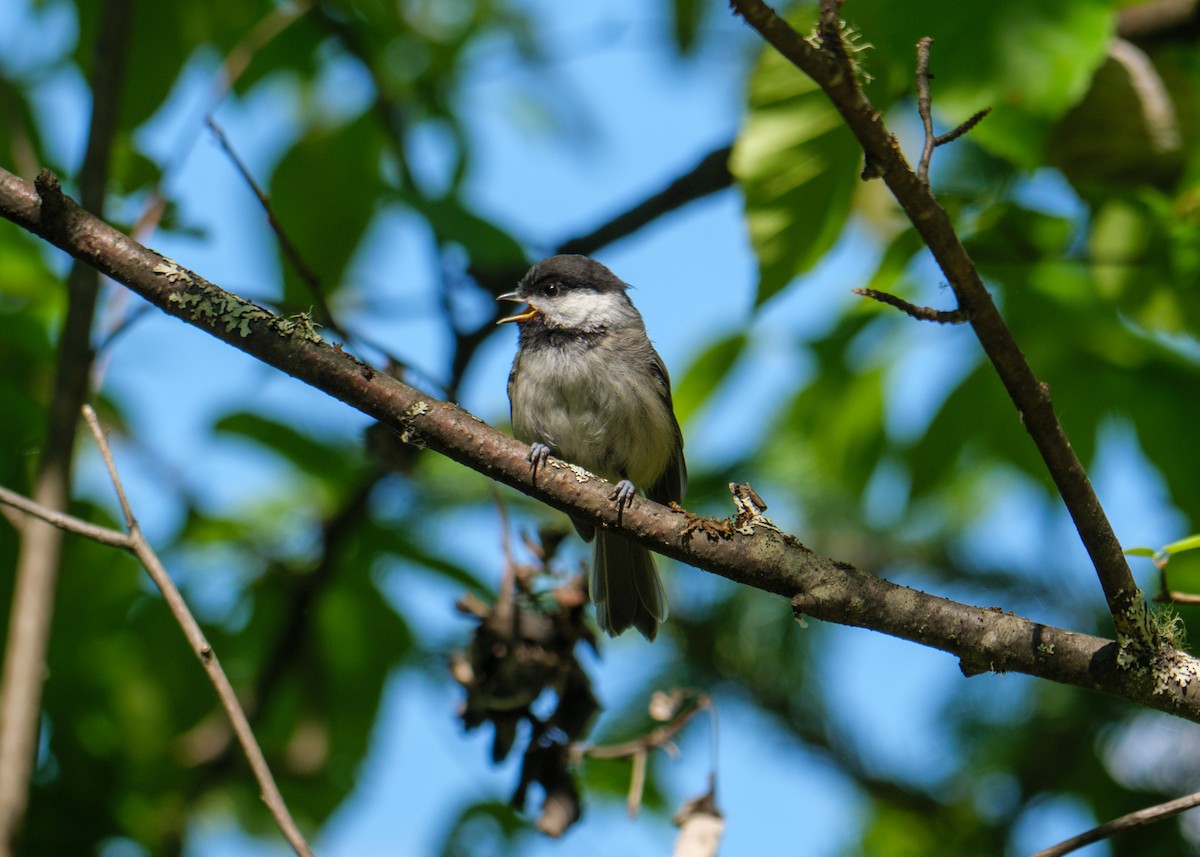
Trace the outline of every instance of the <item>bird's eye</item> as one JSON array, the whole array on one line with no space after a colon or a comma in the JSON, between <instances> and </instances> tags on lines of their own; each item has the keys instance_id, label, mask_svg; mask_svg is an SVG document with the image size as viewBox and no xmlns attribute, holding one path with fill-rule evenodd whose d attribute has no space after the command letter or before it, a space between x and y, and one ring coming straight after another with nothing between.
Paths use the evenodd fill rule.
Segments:
<instances>
[{"instance_id":1,"label":"bird's eye","mask_svg":"<svg viewBox=\"0 0 1200 857\"><path fill-rule=\"evenodd\" d=\"M549 297L552 297L558 294L559 286L555 283L549 283L544 286L544 294Z\"/></svg>"}]
</instances>

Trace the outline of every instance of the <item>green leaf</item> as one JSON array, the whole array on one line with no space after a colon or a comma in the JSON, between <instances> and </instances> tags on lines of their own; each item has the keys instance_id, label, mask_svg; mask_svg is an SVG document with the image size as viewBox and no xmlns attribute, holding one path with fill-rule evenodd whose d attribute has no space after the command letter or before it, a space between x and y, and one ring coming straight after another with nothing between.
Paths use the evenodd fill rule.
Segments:
<instances>
[{"instance_id":1,"label":"green leaf","mask_svg":"<svg viewBox=\"0 0 1200 857\"><path fill-rule=\"evenodd\" d=\"M933 108L950 128L986 106L994 110L971 134L971 139L1011 161L1031 170L1041 164L1046 138L1053 123L1085 94L1095 68L1102 62L1116 21L1109 0L1062 0L1050 4L1036 0L1013 0L1003 3L964 3L958 0L860 0L845 7L844 15L875 48L866 55L867 68L878 80L867 90L877 109L885 109L892 99L912 94L916 43L924 35L934 39L931 57Z\"/></svg>"},{"instance_id":2,"label":"green leaf","mask_svg":"<svg viewBox=\"0 0 1200 857\"><path fill-rule=\"evenodd\" d=\"M358 460L358 455L346 447L325 443L301 432L287 424L253 412L244 411L225 416L215 423L213 431L243 437L283 457L300 470L329 483L342 483Z\"/></svg>"},{"instance_id":3,"label":"green leaf","mask_svg":"<svg viewBox=\"0 0 1200 857\"><path fill-rule=\"evenodd\" d=\"M836 242L847 221L862 159L860 147L826 97L812 81L772 49L764 50L750 83L750 108L732 153L730 167L744 194L746 218L751 241L759 263L759 287L757 300L760 305L786 286L797 275L812 268Z\"/></svg>"},{"instance_id":4,"label":"green leaf","mask_svg":"<svg viewBox=\"0 0 1200 857\"><path fill-rule=\"evenodd\" d=\"M527 261L525 252L519 242L502 228L475 213L457 196L428 197L417 193L403 192L399 195L404 203L427 220L439 241L456 243L468 253L473 267L491 270L523 269Z\"/></svg>"},{"instance_id":5,"label":"green leaf","mask_svg":"<svg viewBox=\"0 0 1200 857\"><path fill-rule=\"evenodd\" d=\"M746 334L740 331L718 339L700 354L689 367L675 386L673 398L675 413L681 424L687 422L709 399L728 375L745 349L747 342Z\"/></svg>"},{"instance_id":6,"label":"green leaf","mask_svg":"<svg viewBox=\"0 0 1200 857\"><path fill-rule=\"evenodd\" d=\"M1200 591L1200 553L1192 552L1187 552L1172 556L1169 563L1169 579L1170 589L1176 592L1195 593ZM1190 629L1196 628L1193 623Z\"/></svg>"},{"instance_id":7,"label":"green leaf","mask_svg":"<svg viewBox=\"0 0 1200 857\"><path fill-rule=\"evenodd\" d=\"M271 204L285 232L319 281L325 296L333 295L342 285L345 271L373 216L384 191L380 168L383 139L375 115L369 112L348 123L335 127L314 127L284 156L270 181ZM288 308L305 309L313 304L311 292L296 272L292 263L280 254L285 283L283 304Z\"/></svg>"},{"instance_id":8,"label":"green leaf","mask_svg":"<svg viewBox=\"0 0 1200 857\"><path fill-rule=\"evenodd\" d=\"M696 45L710 5L704 0L672 0L671 6L673 30L673 35L680 53L686 55L692 52Z\"/></svg>"},{"instance_id":9,"label":"green leaf","mask_svg":"<svg viewBox=\"0 0 1200 857\"><path fill-rule=\"evenodd\" d=\"M1148 184L1169 189L1183 176L1188 156L1194 149L1196 134L1196 84L1170 65L1156 67L1143 55L1144 63L1132 67L1111 57L1098 69L1085 98L1061 119L1052 135L1046 161L1060 169L1080 193L1105 196L1117 186L1137 187ZM1133 53L1133 62L1137 63L1137 48L1128 47Z\"/></svg>"},{"instance_id":10,"label":"green leaf","mask_svg":"<svg viewBox=\"0 0 1200 857\"><path fill-rule=\"evenodd\" d=\"M1123 552L1128 556L1144 557L1153 559L1158 553L1153 549L1148 547L1133 547L1131 548L1126 548Z\"/></svg>"},{"instance_id":11,"label":"green leaf","mask_svg":"<svg viewBox=\"0 0 1200 857\"><path fill-rule=\"evenodd\" d=\"M1193 550L1200 549L1200 534L1196 534L1167 545L1161 551L1168 555L1173 555Z\"/></svg>"}]
</instances>

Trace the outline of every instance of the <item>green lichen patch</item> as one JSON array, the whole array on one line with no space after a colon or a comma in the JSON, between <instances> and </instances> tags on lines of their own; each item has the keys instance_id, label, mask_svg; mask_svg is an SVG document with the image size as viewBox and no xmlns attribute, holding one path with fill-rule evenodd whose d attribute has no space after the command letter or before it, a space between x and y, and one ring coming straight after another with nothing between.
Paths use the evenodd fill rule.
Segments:
<instances>
[{"instance_id":1,"label":"green lichen patch","mask_svg":"<svg viewBox=\"0 0 1200 857\"><path fill-rule=\"evenodd\" d=\"M181 286L181 290L169 293L167 301L180 307L190 321L222 329L227 333L237 332L243 338L247 337L258 323L264 323L282 336L299 338L316 343L323 341L318 331L319 326L308 313L300 313L284 318L211 284L166 257L152 272L163 277L171 284Z\"/></svg>"}]
</instances>

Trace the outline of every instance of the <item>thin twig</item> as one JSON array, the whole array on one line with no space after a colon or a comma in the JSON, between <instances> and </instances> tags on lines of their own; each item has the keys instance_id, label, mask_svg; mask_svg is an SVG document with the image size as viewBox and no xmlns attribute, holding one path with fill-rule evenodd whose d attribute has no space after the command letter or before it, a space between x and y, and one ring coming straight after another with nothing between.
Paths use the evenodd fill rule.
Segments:
<instances>
[{"instance_id":1,"label":"thin twig","mask_svg":"<svg viewBox=\"0 0 1200 857\"><path fill-rule=\"evenodd\" d=\"M140 529L127 498L104 433L93 409L85 404L83 413L104 461L129 528L130 549L147 570L214 686L260 788L261 797L296 854L302 857L312 857L312 852L293 819L280 793L235 692L214 651L166 570Z\"/></svg>"},{"instance_id":2,"label":"thin twig","mask_svg":"<svg viewBox=\"0 0 1200 857\"><path fill-rule=\"evenodd\" d=\"M239 156L221 127L210 113L205 122L216 138L223 151L228 155L238 172L258 201L285 255L307 288L316 308L320 323L348 342L353 341L377 351L395 365L409 372L412 367L375 341L349 331L338 322L329 304L320 278L306 261L277 218L268 193L257 183L245 162ZM428 379L440 386L444 386L435 379Z\"/></svg>"},{"instance_id":3,"label":"thin twig","mask_svg":"<svg viewBox=\"0 0 1200 857\"><path fill-rule=\"evenodd\" d=\"M990 114L992 108L988 107L980 110L950 131L937 136L934 140L934 145L939 147L956 140L970 131L983 119Z\"/></svg>"},{"instance_id":4,"label":"thin twig","mask_svg":"<svg viewBox=\"0 0 1200 857\"><path fill-rule=\"evenodd\" d=\"M48 508L4 487L0 487L0 503L42 520L61 530L83 536L99 543L118 548L128 550L132 547L131 540L127 534L90 523L61 512Z\"/></svg>"},{"instance_id":5,"label":"thin twig","mask_svg":"<svg viewBox=\"0 0 1200 857\"><path fill-rule=\"evenodd\" d=\"M645 750L633 754L629 789L627 797L627 813L631 818L637 816L641 805L644 791L648 754Z\"/></svg>"},{"instance_id":6,"label":"thin twig","mask_svg":"<svg viewBox=\"0 0 1200 857\"><path fill-rule=\"evenodd\" d=\"M501 531L501 542L502 554L505 560L505 580L509 575L511 570L515 570L517 563L512 549L510 531L510 519L507 506L501 493L493 482L490 486L493 501L496 506L500 521Z\"/></svg>"},{"instance_id":7,"label":"thin twig","mask_svg":"<svg viewBox=\"0 0 1200 857\"><path fill-rule=\"evenodd\" d=\"M941 324L962 324L969 320L965 312L960 308L953 310L936 310L932 308L913 304L892 294L869 288L855 288L852 293L869 298L894 307L918 320L935 322Z\"/></svg>"},{"instance_id":8,"label":"thin twig","mask_svg":"<svg viewBox=\"0 0 1200 857\"><path fill-rule=\"evenodd\" d=\"M277 4L244 35L228 53L213 77L210 98L204 115L212 115L250 65L254 57L271 41L310 10L313 0L296 0ZM198 136L190 122L181 132L171 160L162 172L150 193L132 232L138 239L144 239L156 228L166 207L166 199L163 193L163 184L167 176L176 170L189 155Z\"/></svg>"},{"instance_id":9,"label":"thin twig","mask_svg":"<svg viewBox=\"0 0 1200 857\"><path fill-rule=\"evenodd\" d=\"M1150 0L1120 9L1117 15L1116 35L1120 38L1143 44L1157 44L1169 41L1186 42L1188 46L1193 45L1200 28L1200 5L1194 0Z\"/></svg>"},{"instance_id":10,"label":"thin twig","mask_svg":"<svg viewBox=\"0 0 1200 857\"><path fill-rule=\"evenodd\" d=\"M1038 852L1032 857L1060 857L1085 846L1111 837L1117 833L1165 820L1200 805L1200 791L1165 803L1139 810L1105 823L1083 833Z\"/></svg>"},{"instance_id":11,"label":"thin twig","mask_svg":"<svg viewBox=\"0 0 1200 857\"><path fill-rule=\"evenodd\" d=\"M918 180L927 187L929 186L929 170L933 151L936 145L936 137L932 120L929 64L931 47L934 40L927 35L917 42L917 56L915 77L918 96L917 98L918 110L924 129L924 144L917 172Z\"/></svg>"},{"instance_id":12,"label":"thin twig","mask_svg":"<svg viewBox=\"0 0 1200 857\"><path fill-rule=\"evenodd\" d=\"M312 857L312 853L290 815L233 689L215 654L160 561L139 528L126 495L105 437L93 410L85 405L84 415L100 450L129 528L128 534L95 525L44 507L0 486L0 503L41 519L61 529L93 540L100 543L132 552L147 570L213 683L220 701L228 716L261 790L262 797L283 833L299 856Z\"/></svg>"},{"instance_id":13,"label":"thin twig","mask_svg":"<svg viewBox=\"0 0 1200 857\"><path fill-rule=\"evenodd\" d=\"M1159 592L1152 596L1152 600L1157 603L1166 603L1184 605L1200 605L1200 594L1190 593L1173 590L1169 584L1167 567L1169 556L1164 556L1160 558L1155 558L1154 562L1158 569L1159 585Z\"/></svg>"},{"instance_id":14,"label":"thin twig","mask_svg":"<svg viewBox=\"0 0 1200 857\"><path fill-rule=\"evenodd\" d=\"M1169 590L1153 595L1152 600L1159 603L1168 603L1184 605L1196 605L1200 604L1200 595Z\"/></svg>"},{"instance_id":15,"label":"thin twig","mask_svg":"<svg viewBox=\"0 0 1200 857\"><path fill-rule=\"evenodd\" d=\"M1123 67L1141 109L1143 124L1154 154L1159 154L1178 151L1183 144L1180 122L1173 97L1165 81L1146 52L1129 41L1119 38L1109 41L1108 56Z\"/></svg>"},{"instance_id":16,"label":"thin twig","mask_svg":"<svg viewBox=\"0 0 1200 857\"><path fill-rule=\"evenodd\" d=\"M572 749L572 756L577 761L584 758L609 760L627 758L631 759L632 765L630 783L627 799L627 811L631 817L636 816L640 808L645 783L646 769L649 753L655 749L668 746L677 734L701 711L709 710L713 735L712 751L713 755L711 776L715 782L716 760L716 710L711 698L706 694L696 694L693 706L667 723L638 738L618 744L601 746L580 746Z\"/></svg>"},{"instance_id":17,"label":"thin twig","mask_svg":"<svg viewBox=\"0 0 1200 857\"><path fill-rule=\"evenodd\" d=\"M700 712L709 709L712 700L706 695L700 695L693 706L667 723L638 738L618 744L581 747L574 751L575 757L607 760L629 758L666 745Z\"/></svg>"},{"instance_id":18,"label":"thin twig","mask_svg":"<svg viewBox=\"0 0 1200 857\"><path fill-rule=\"evenodd\" d=\"M924 144L917 171L917 179L928 189L930 164L934 148L953 142L970 131L992 111L990 107L980 110L950 131L940 135L935 134L932 116L932 102L930 82L934 76L929 73L930 50L934 40L930 37L924 37L917 42L916 84L918 95L918 110L924 129Z\"/></svg>"},{"instance_id":19,"label":"thin twig","mask_svg":"<svg viewBox=\"0 0 1200 857\"><path fill-rule=\"evenodd\" d=\"M213 108L223 100L249 66L259 51L310 10L313 0L293 0L277 4L242 37L227 54L215 84L212 103Z\"/></svg>"},{"instance_id":20,"label":"thin twig","mask_svg":"<svg viewBox=\"0 0 1200 857\"><path fill-rule=\"evenodd\" d=\"M511 551L507 510L499 491L492 485L493 495L499 509L501 520L501 538L505 561L500 584L498 589L495 607L493 612L499 616L507 615L510 623L509 632L513 640L519 638L521 611L516 603L517 592L520 585L520 576L518 566Z\"/></svg>"}]
</instances>

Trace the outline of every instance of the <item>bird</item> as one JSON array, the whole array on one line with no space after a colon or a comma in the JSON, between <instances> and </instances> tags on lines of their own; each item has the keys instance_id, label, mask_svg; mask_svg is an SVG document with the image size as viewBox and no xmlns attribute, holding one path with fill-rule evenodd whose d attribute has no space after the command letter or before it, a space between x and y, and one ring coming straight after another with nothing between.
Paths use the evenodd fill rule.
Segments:
<instances>
[{"instance_id":1,"label":"bird","mask_svg":"<svg viewBox=\"0 0 1200 857\"><path fill-rule=\"evenodd\" d=\"M497 322L518 324L518 345L508 383L512 429L517 439L532 445L529 455L533 477L550 454L615 483L612 498L620 511L631 506L640 487L648 498L663 504L683 502L687 484L683 437L674 412L668 369L648 337L643 318L628 297L629 286L598 261L582 255L556 255L533 265L520 281L515 291L500 295L496 300L523 303L528 307ZM667 615L667 601L651 552L619 531L571 519L583 540L595 542L589 589L600 629L615 637L633 626L651 642Z\"/></svg>"}]
</instances>

